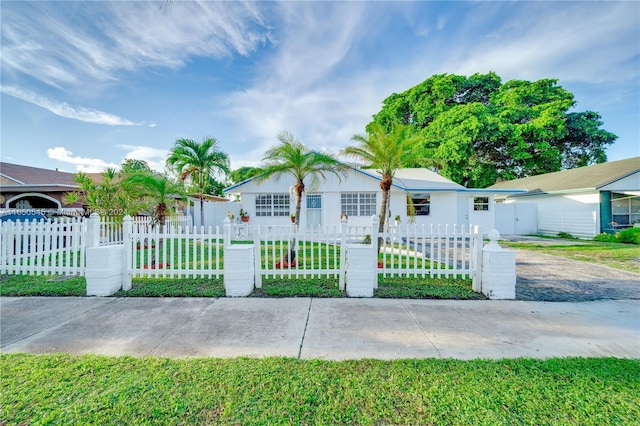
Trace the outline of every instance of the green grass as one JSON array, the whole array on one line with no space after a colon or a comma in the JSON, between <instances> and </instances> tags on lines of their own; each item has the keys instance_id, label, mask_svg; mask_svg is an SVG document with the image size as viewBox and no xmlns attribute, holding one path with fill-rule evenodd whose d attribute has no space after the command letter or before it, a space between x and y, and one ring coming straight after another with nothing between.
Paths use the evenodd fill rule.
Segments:
<instances>
[{"instance_id":1,"label":"green grass","mask_svg":"<svg viewBox=\"0 0 640 426\"><path fill-rule=\"evenodd\" d=\"M280 279L263 279L262 288L256 289L252 292L251 296L256 297L316 297L320 298L335 297L344 297L345 293L339 290L337 278L305 278L291 279L284 278Z\"/></svg>"},{"instance_id":2,"label":"green grass","mask_svg":"<svg viewBox=\"0 0 640 426\"><path fill-rule=\"evenodd\" d=\"M640 417L640 361L609 358L571 358L540 360L525 359L460 361L431 359L387 361L370 360L344 361L299 360L290 358L181 359L54 355L2 354L0 358L0 417L6 425L37 424L166 425L170 424L211 425L316 424L320 425L479 424L602 424L633 425Z\"/></svg>"},{"instance_id":3,"label":"green grass","mask_svg":"<svg viewBox=\"0 0 640 426\"><path fill-rule=\"evenodd\" d=\"M467 299L485 299L485 296L472 290L470 279L452 278L448 279L442 278L420 278L398 277L387 277L385 278L379 278L378 287L374 292L374 297L385 298L432 299L454 299L458 300Z\"/></svg>"},{"instance_id":4,"label":"green grass","mask_svg":"<svg viewBox=\"0 0 640 426\"><path fill-rule=\"evenodd\" d=\"M404 278L379 277L379 286L374 295L381 298L484 299L482 295L471 291L471 280L435 278ZM225 297L223 279L191 278L172 279L168 278L137 278L132 280L132 288L128 291L119 291L113 296L118 297ZM55 276L27 275L5 275L0 277L0 296L86 296L86 278L77 276L67 280L57 280ZM252 292L251 297L345 297L345 292L338 290L338 278L306 278L264 278L262 289L256 289Z\"/></svg>"},{"instance_id":5,"label":"green grass","mask_svg":"<svg viewBox=\"0 0 640 426\"><path fill-rule=\"evenodd\" d=\"M60 279L64 277L37 275L2 275L0 278L0 296L86 296L86 279L82 276L72 277L68 279Z\"/></svg>"},{"instance_id":6,"label":"green grass","mask_svg":"<svg viewBox=\"0 0 640 426\"><path fill-rule=\"evenodd\" d=\"M551 242L546 242L542 244L534 242L512 242L500 241L500 245L528 250L537 251L574 260L599 264L622 270L633 272L640 273L640 247L636 245L619 243L590 241L581 241L572 244L566 242L555 244Z\"/></svg>"},{"instance_id":7,"label":"green grass","mask_svg":"<svg viewBox=\"0 0 640 426\"><path fill-rule=\"evenodd\" d=\"M179 279L157 278L142 278L132 280L132 288L127 291L119 291L113 296L118 297L225 297L225 291L222 278L217 279L197 278L183 278Z\"/></svg>"}]
</instances>

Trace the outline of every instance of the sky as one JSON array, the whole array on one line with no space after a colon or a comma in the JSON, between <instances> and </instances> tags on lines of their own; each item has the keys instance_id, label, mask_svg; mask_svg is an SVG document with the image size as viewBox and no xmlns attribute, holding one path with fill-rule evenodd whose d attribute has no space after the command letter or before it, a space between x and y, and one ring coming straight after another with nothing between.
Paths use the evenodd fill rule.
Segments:
<instances>
[{"instance_id":1,"label":"sky","mask_svg":"<svg viewBox=\"0 0 640 426\"><path fill-rule=\"evenodd\" d=\"M232 169L260 164L266 150L276 144L279 131L287 130L312 149L335 152L353 143L350 137L363 132L388 95L405 91L433 75L445 73L465 75L495 71L503 81L553 78L576 97L575 111L594 110L603 116L604 128L620 137L606 152L611 161L640 155L640 2L546 2L540 1L410 2L350 1L335 2L91 1L4 1L0 2L1 43L0 152L1 161L71 172L93 172L120 165L127 158L146 160L155 170L164 171L164 160L177 139L215 137L221 150L229 155Z\"/></svg>"}]
</instances>

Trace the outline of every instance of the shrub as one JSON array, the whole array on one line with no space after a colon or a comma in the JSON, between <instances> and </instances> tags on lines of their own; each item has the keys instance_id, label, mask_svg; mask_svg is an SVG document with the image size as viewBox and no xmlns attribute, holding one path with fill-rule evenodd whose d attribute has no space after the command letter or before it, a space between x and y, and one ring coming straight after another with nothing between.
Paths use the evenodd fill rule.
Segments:
<instances>
[{"instance_id":1,"label":"shrub","mask_svg":"<svg viewBox=\"0 0 640 426\"><path fill-rule=\"evenodd\" d=\"M559 232L557 235L558 238L567 239L574 239L576 238L572 235L566 232Z\"/></svg>"},{"instance_id":2,"label":"shrub","mask_svg":"<svg viewBox=\"0 0 640 426\"><path fill-rule=\"evenodd\" d=\"M628 228L616 233L616 238L618 242L631 244L635 244L640 245L640 228Z\"/></svg>"},{"instance_id":3,"label":"shrub","mask_svg":"<svg viewBox=\"0 0 640 426\"><path fill-rule=\"evenodd\" d=\"M615 235L607 233L600 233L593 238L594 241L603 242L618 242L618 241Z\"/></svg>"}]
</instances>

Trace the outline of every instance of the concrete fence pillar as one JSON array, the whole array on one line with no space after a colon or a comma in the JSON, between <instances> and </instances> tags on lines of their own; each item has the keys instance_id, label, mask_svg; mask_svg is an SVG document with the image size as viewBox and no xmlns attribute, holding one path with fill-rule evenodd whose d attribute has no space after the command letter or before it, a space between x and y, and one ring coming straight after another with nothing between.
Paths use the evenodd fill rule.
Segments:
<instances>
[{"instance_id":1,"label":"concrete fence pillar","mask_svg":"<svg viewBox=\"0 0 640 426\"><path fill-rule=\"evenodd\" d=\"M375 243L373 244L350 244L347 246L346 265L346 290L348 297L373 297L375 284L377 283L377 251Z\"/></svg>"},{"instance_id":2,"label":"concrete fence pillar","mask_svg":"<svg viewBox=\"0 0 640 426\"><path fill-rule=\"evenodd\" d=\"M123 284L124 254L124 245L110 245L112 246L90 247L86 249L86 270L85 270L87 293L88 296L110 296L122 288Z\"/></svg>"},{"instance_id":3,"label":"concrete fence pillar","mask_svg":"<svg viewBox=\"0 0 640 426\"><path fill-rule=\"evenodd\" d=\"M482 281L481 279L482 292L490 299L515 299L515 286L516 282L515 261L515 251L506 250L499 246L497 242L500 237L498 230L492 230L488 235L490 242L483 248L482 261Z\"/></svg>"},{"instance_id":4,"label":"concrete fence pillar","mask_svg":"<svg viewBox=\"0 0 640 426\"><path fill-rule=\"evenodd\" d=\"M377 288L378 270L377 266L378 248L377 234L378 218L374 215L371 219L371 237L369 243L365 244L350 244L346 246L346 254L345 258L346 268L345 278L346 284L346 290L348 297L373 297L374 290Z\"/></svg>"},{"instance_id":5,"label":"concrete fence pillar","mask_svg":"<svg viewBox=\"0 0 640 426\"><path fill-rule=\"evenodd\" d=\"M255 274L254 248L254 244L246 244L230 245L225 244L224 261L224 280L225 292L227 297L240 297L247 296L253 291Z\"/></svg>"}]
</instances>

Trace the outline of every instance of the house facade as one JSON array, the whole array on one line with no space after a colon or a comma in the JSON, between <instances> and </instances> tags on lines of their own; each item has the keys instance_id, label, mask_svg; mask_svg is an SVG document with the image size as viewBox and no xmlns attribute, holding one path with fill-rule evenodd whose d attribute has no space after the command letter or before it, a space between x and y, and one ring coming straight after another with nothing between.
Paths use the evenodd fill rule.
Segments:
<instances>
[{"instance_id":1,"label":"house facade","mask_svg":"<svg viewBox=\"0 0 640 426\"><path fill-rule=\"evenodd\" d=\"M388 208L391 225L398 219L400 224L414 223L420 225L460 226L479 225L486 234L495 226L493 205L494 201L494 191L468 189L439 175L431 170L420 168L398 170L394 176ZM303 196L299 225L303 227L316 227L340 223L341 215L346 215L350 225L365 226L371 224L371 215L378 215L382 201L382 192L380 188L381 174L374 170L349 167L341 177L329 174L315 185L305 181L306 190ZM284 174L263 181L250 179L225 189L227 195L239 195L243 210L249 213L251 224L272 225L284 225L291 222L290 216L295 210L294 180L290 175Z\"/></svg>"},{"instance_id":2,"label":"house facade","mask_svg":"<svg viewBox=\"0 0 640 426\"><path fill-rule=\"evenodd\" d=\"M509 181L499 182L488 189L502 190L515 188L526 189L526 193L499 195L496 199L498 203L527 205L529 209L534 209L538 219L538 232L545 234L556 234L560 232L568 232L575 236L592 237L601 232L613 232L640 223L640 157L610 162Z\"/></svg>"}]
</instances>

